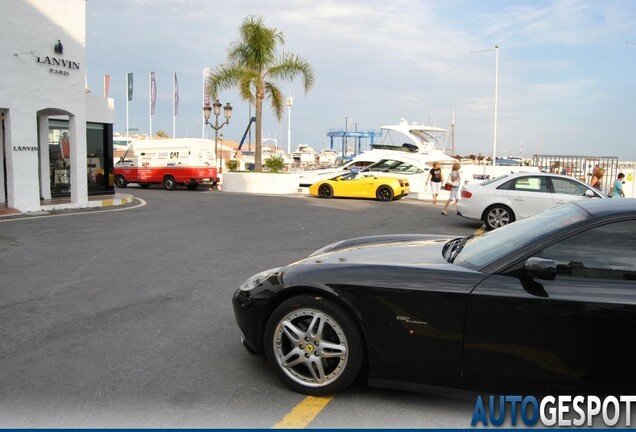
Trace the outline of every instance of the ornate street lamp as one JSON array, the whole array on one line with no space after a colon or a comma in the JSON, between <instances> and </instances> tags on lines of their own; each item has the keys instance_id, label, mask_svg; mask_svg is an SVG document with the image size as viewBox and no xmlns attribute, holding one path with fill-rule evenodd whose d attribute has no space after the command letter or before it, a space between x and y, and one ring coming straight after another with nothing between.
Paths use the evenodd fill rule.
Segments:
<instances>
[{"instance_id":1,"label":"ornate street lamp","mask_svg":"<svg viewBox=\"0 0 636 432\"><path fill-rule=\"evenodd\" d=\"M218 131L225 125L229 124L232 113L232 108L229 102L224 106L224 108L222 104L217 98L212 105L212 107L207 103L203 108L204 117L205 121L205 124L209 125L215 132L215 157L217 161L217 168L223 167L221 164L219 167L218 142ZM219 125L219 116L221 113L221 108L223 107L225 121ZM209 121L212 109L214 110L215 119L215 123L211 124Z\"/></svg>"}]
</instances>

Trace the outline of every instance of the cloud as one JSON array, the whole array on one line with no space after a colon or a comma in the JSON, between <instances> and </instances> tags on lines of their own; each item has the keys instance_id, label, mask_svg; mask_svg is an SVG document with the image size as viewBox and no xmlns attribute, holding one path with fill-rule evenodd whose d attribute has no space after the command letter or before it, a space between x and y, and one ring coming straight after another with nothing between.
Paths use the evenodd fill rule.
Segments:
<instances>
[{"instance_id":1,"label":"cloud","mask_svg":"<svg viewBox=\"0 0 636 432\"><path fill-rule=\"evenodd\" d=\"M498 13L490 13L486 22L485 33L505 43L513 45L537 45L548 44L581 45L602 43L610 37L620 32L632 31L633 23L633 8L628 4L618 2L591 2L587 0L560 0L552 2L548 2L546 6L537 6L535 2L529 5L511 6Z\"/></svg>"},{"instance_id":2,"label":"cloud","mask_svg":"<svg viewBox=\"0 0 636 432\"><path fill-rule=\"evenodd\" d=\"M171 131L172 119L169 114L171 70L178 71L182 101L176 130L200 131L201 68L225 62L227 45L238 37L238 27L247 15L262 16L267 25L281 29L286 39L284 50L301 55L315 68L317 85L306 97L296 83L281 83L282 90L295 94L292 135L296 143L324 143L326 130L344 124L344 116L368 129L399 121L400 117L421 121L435 118L438 126L449 127L451 110L457 111L459 141L487 147L492 140L495 59L493 51L475 54L470 51L489 49L500 43L500 137L518 142L528 130L571 140L563 131L572 129L566 122L599 113L608 113L614 143L633 142L633 137L609 114L632 103L628 96L636 67L636 48L625 45L624 40L636 41L633 25L636 14L636 2L624 0L485 1L463 0L294 0L235 0L231 2L190 0L92 0L87 3L87 60L93 87L99 87L102 73L112 74L111 88L119 93L125 71L146 74L154 69L159 81L159 113L152 122L156 129ZM233 91L223 95L235 108L233 122L225 128L225 136L239 138L245 130L248 107ZM130 107L135 126L147 122L143 78L135 76L135 99ZM116 99L116 130L122 126L125 101ZM266 108L265 130L283 129Z\"/></svg>"}]
</instances>

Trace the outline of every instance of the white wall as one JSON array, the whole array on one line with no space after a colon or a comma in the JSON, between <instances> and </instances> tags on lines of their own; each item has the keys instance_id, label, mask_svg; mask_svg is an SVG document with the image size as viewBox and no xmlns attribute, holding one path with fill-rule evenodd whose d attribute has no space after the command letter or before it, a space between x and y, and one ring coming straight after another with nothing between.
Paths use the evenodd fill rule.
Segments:
<instances>
[{"instance_id":1,"label":"white wall","mask_svg":"<svg viewBox=\"0 0 636 432\"><path fill-rule=\"evenodd\" d=\"M36 115L67 114L71 125L75 124L76 132L71 138L72 172L72 201L81 207L88 204L86 178L86 96L84 92L85 56L85 0L21 0L17 1L0 1L0 63L2 67L2 84L0 88L0 101L7 116L6 145L8 206L23 211L40 210L40 197L38 152L23 148L38 147ZM53 58L71 64L70 68L64 65L47 65ZM59 39L63 45L63 54L55 53L54 46Z\"/></svg>"}]
</instances>

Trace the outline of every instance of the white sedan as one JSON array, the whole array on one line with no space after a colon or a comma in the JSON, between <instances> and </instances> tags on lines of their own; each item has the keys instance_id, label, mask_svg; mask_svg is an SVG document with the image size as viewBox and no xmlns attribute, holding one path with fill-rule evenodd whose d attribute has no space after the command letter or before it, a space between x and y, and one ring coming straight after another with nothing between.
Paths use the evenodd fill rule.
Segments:
<instances>
[{"instance_id":1,"label":"white sedan","mask_svg":"<svg viewBox=\"0 0 636 432\"><path fill-rule=\"evenodd\" d=\"M473 184L464 186L461 193L461 199L458 203L458 210L461 215L469 219L483 221L487 230L492 230L522 219L556 206L580 199L593 198L607 198L604 194L588 185L568 176L545 173L517 173L501 176L479 184Z\"/></svg>"}]
</instances>

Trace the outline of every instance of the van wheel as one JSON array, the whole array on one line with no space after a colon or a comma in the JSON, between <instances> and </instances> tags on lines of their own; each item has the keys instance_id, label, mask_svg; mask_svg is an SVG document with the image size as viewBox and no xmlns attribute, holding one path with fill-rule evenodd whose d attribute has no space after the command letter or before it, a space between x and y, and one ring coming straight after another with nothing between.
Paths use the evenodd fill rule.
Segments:
<instances>
[{"instance_id":1,"label":"van wheel","mask_svg":"<svg viewBox=\"0 0 636 432\"><path fill-rule=\"evenodd\" d=\"M163 180L163 185L166 190L175 190L177 186L176 182L173 176L165 176Z\"/></svg>"},{"instance_id":2,"label":"van wheel","mask_svg":"<svg viewBox=\"0 0 636 432\"><path fill-rule=\"evenodd\" d=\"M199 183L190 183L185 185L187 189L192 191L197 189L199 187Z\"/></svg>"},{"instance_id":3,"label":"van wheel","mask_svg":"<svg viewBox=\"0 0 636 432\"><path fill-rule=\"evenodd\" d=\"M126 188L128 183L124 177L120 174L116 176L115 181L115 185L119 188Z\"/></svg>"}]
</instances>

